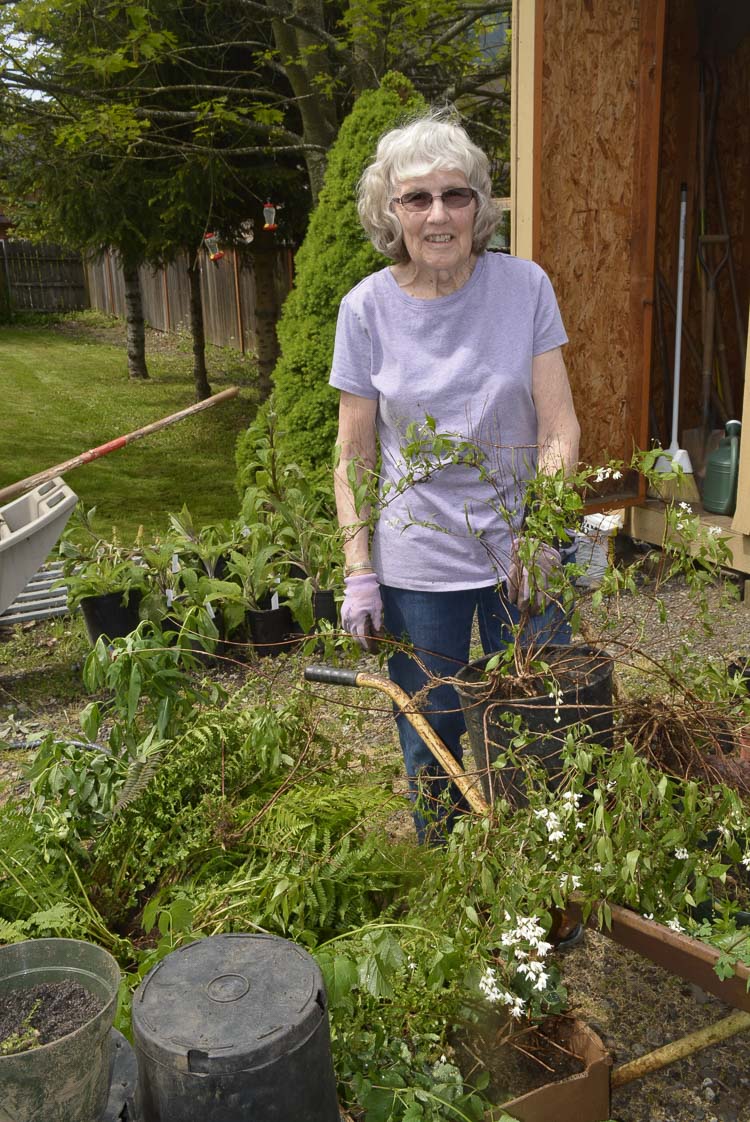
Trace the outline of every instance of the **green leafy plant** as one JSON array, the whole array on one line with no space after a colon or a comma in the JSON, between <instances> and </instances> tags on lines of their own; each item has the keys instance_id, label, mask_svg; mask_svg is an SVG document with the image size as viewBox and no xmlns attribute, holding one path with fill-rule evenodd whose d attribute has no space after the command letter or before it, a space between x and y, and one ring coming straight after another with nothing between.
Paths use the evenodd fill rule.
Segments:
<instances>
[{"instance_id":1,"label":"green leafy plant","mask_svg":"<svg viewBox=\"0 0 750 1122\"><path fill-rule=\"evenodd\" d=\"M138 546L126 548L116 540L107 541L98 536L93 527L95 508L85 511L79 503L58 547L59 556L63 559L63 576L53 587L66 586L68 594L68 605L73 610L84 598L114 593L120 593L124 604L133 593L143 594L147 584L147 572L138 553Z\"/></svg>"}]
</instances>

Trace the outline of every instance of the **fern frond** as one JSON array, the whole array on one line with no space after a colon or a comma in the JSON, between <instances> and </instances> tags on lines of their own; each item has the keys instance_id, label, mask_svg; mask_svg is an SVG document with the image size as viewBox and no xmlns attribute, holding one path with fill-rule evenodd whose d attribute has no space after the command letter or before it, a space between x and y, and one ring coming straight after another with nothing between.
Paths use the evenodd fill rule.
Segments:
<instances>
[{"instance_id":1,"label":"fern frond","mask_svg":"<svg viewBox=\"0 0 750 1122\"><path fill-rule=\"evenodd\" d=\"M26 929L26 925L24 921L8 922L0 918L0 944L8 944L22 941L27 939Z\"/></svg>"},{"instance_id":2,"label":"fern frond","mask_svg":"<svg viewBox=\"0 0 750 1122\"><path fill-rule=\"evenodd\" d=\"M129 767L125 781L120 791L113 810L114 817L140 796L146 789L150 781L157 771L165 754L165 745L143 757L139 757L134 760Z\"/></svg>"}]
</instances>

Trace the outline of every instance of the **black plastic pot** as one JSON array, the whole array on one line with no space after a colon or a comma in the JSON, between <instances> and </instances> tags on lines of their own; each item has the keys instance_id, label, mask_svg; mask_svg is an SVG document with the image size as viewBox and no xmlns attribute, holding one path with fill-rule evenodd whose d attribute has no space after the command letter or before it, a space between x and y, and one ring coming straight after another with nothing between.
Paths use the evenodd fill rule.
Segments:
<instances>
[{"instance_id":1,"label":"black plastic pot","mask_svg":"<svg viewBox=\"0 0 750 1122\"><path fill-rule=\"evenodd\" d=\"M80 601L80 605L89 639L93 647L102 635L110 639L128 636L139 624L139 606L141 599L141 592L137 589L126 593L114 592L84 598Z\"/></svg>"},{"instance_id":2,"label":"black plastic pot","mask_svg":"<svg viewBox=\"0 0 750 1122\"><path fill-rule=\"evenodd\" d=\"M332 590L320 590L313 592L312 599L314 619L316 623L322 620L329 622L335 628L338 624L338 614L334 591Z\"/></svg>"},{"instance_id":3,"label":"black plastic pot","mask_svg":"<svg viewBox=\"0 0 750 1122\"><path fill-rule=\"evenodd\" d=\"M251 1122L339 1122L325 990L318 964L306 951L285 939L259 934L224 934L200 940L171 953L148 974L134 995L132 1010L134 1043L138 1059L139 1085L143 1122Z\"/></svg>"},{"instance_id":4,"label":"black plastic pot","mask_svg":"<svg viewBox=\"0 0 750 1122\"><path fill-rule=\"evenodd\" d=\"M300 640L294 637L294 621L289 606L283 605L277 608L265 610L248 610L247 617L249 626L251 646L259 657L272 657L291 650Z\"/></svg>"},{"instance_id":5,"label":"black plastic pot","mask_svg":"<svg viewBox=\"0 0 750 1122\"><path fill-rule=\"evenodd\" d=\"M489 800L491 796L490 779L492 775L495 796L508 799L514 807L526 805L525 772L523 766L491 767L500 754L506 752L517 735L502 718L520 716L522 727L534 737L523 749L514 749L519 758L532 756L546 768L549 787L554 788L560 783L562 750L569 728L584 723L592 728L592 741L611 747L613 732L612 690L612 659L606 652L582 646L549 646L545 647L540 656L549 666L559 685L562 698L550 697L548 692L540 696L505 699L484 676L489 655L472 662L457 672L457 687L476 768L481 775L485 796Z\"/></svg>"},{"instance_id":6,"label":"black plastic pot","mask_svg":"<svg viewBox=\"0 0 750 1122\"><path fill-rule=\"evenodd\" d=\"M79 939L34 939L0 948L0 997L13 990L33 987L41 983L77 982L101 1000L103 1006L92 1019L76 1030L45 1045L18 1054L0 1057L0 1118L28 1122L94 1122L102 1117L108 1102L113 1057L110 1032L115 1013L120 974L116 961L102 948Z\"/></svg>"}]
</instances>

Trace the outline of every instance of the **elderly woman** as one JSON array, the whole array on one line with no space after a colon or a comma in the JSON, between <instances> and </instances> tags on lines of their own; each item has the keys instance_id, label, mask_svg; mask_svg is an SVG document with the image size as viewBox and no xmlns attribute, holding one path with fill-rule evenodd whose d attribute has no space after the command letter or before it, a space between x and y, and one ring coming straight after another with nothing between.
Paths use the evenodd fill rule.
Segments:
<instances>
[{"instance_id":1,"label":"elderly woman","mask_svg":"<svg viewBox=\"0 0 750 1122\"><path fill-rule=\"evenodd\" d=\"M462 757L460 738L465 728L456 692L445 680L467 662L475 612L485 653L501 649L520 620L536 634L568 642L567 626L554 602L535 615L529 609L529 582L515 552L522 529L524 481L535 473L577 464L579 431L561 349L567 340L550 281L535 263L485 251L497 224L487 158L447 113L435 113L384 134L360 183L359 219L375 247L394 262L356 285L341 302L330 383L341 391L335 488L339 521L345 531L345 593L342 624L366 647L370 630L410 641L415 655L394 646L389 659L389 676L412 695L431 682L424 705L427 718L459 762ZM415 809L415 824L420 841L434 841L452 827L455 814L467 808L408 721L396 718ZM424 463L405 488L410 469L403 450L417 431L428 439L433 431L482 451L482 470L459 455ZM360 477L379 463L381 504L370 542L367 511L355 509L350 464ZM542 546L537 556L538 573L560 564L558 551Z\"/></svg>"}]
</instances>

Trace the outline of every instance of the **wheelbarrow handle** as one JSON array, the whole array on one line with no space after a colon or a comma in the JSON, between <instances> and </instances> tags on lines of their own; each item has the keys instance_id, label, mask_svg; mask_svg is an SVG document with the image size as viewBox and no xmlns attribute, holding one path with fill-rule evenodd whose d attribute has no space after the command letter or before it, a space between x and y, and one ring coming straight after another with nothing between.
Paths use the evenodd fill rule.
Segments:
<instances>
[{"instance_id":1,"label":"wheelbarrow handle","mask_svg":"<svg viewBox=\"0 0 750 1122\"><path fill-rule=\"evenodd\" d=\"M313 665L304 669L305 681L319 682L334 685L354 686L376 689L388 696L421 737L428 749L462 793L473 810L480 815L488 814L490 807L475 785L420 711L415 706L411 697L395 683L384 677L366 672L323 665Z\"/></svg>"},{"instance_id":2,"label":"wheelbarrow handle","mask_svg":"<svg viewBox=\"0 0 750 1122\"><path fill-rule=\"evenodd\" d=\"M312 665L305 668L304 673L305 681L344 686L358 686L357 678L361 672L355 669L334 667L326 665Z\"/></svg>"}]
</instances>

